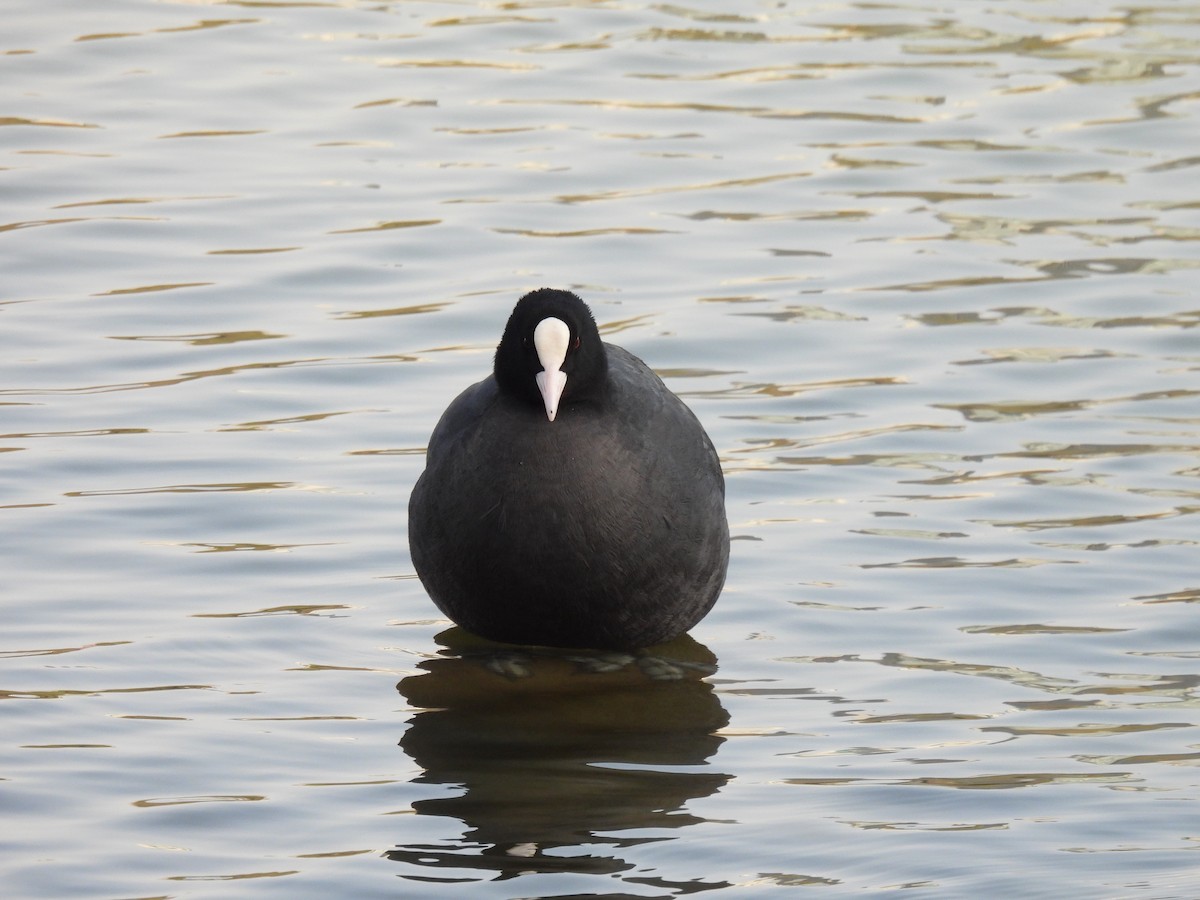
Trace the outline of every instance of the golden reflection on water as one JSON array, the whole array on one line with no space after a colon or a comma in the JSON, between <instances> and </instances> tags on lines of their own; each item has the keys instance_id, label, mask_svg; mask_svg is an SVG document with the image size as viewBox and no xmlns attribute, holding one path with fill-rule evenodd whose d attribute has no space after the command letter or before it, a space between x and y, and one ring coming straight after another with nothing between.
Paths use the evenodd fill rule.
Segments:
<instances>
[{"instance_id":1,"label":"golden reflection on water","mask_svg":"<svg viewBox=\"0 0 1200 900\"><path fill-rule=\"evenodd\" d=\"M168 335L152 335L112 336L115 340L183 342L196 346L204 346L239 343L246 341L252 341L284 338L288 335L270 333L259 330L248 330L244 331L223 332L204 334Z\"/></svg>"},{"instance_id":2,"label":"golden reflection on water","mask_svg":"<svg viewBox=\"0 0 1200 900\"><path fill-rule=\"evenodd\" d=\"M65 492L64 497L79 497L116 496L147 494L184 494L222 492L256 492L286 490L321 490L318 488L286 482L242 482L240 483L183 484L174 485Z\"/></svg>"}]
</instances>

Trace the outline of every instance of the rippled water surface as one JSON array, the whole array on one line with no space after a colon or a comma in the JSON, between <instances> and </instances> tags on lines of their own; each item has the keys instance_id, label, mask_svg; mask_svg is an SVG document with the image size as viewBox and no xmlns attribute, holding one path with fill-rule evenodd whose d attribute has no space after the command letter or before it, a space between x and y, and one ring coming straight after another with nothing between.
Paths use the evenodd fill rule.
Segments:
<instances>
[{"instance_id":1,"label":"rippled water surface","mask_svg":"<svg viewBox=\"0 0 1200 900\"><path fill-rule=\"evenodd\" d=\"M9 4L0 48L0 510L3 628L0 644L0 873L6 897L612 897L848 895L1188 898L1200 897L1200 627L1200 375L1199 6L1188 2L744 3L60 0ZM501 652L448 629L417 582L407 553L405 505L435 419L457 391L485 374L507 312L523 291L569 286L590 302L607 337L644 357L699 414L723 457L734 543L726 593L691 638L642 656Z\"/></svg>"}]
</instances>

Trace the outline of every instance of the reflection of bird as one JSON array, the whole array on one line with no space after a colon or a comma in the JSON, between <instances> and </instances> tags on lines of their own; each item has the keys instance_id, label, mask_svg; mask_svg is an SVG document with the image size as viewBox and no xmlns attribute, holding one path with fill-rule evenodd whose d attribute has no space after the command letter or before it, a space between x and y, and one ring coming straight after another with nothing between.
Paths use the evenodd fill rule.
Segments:
<instances>
[{"instance_id":1,"label":"reflection of bird","mask_svg":"<svg viewBox=\"0 0 1200 900\"><path fill-rule=\"evenodd\" d=\"M588 307L572 293L544 288L523 296L513 311L496 352L493 375L463 391L443 414L429 442L426 469L413 490L409 510L411 553L420 578L437 606L463 628L494 640L551 646L635 649L670 640L694 626L710 610L724 582L729 548L723 480L716 452L697 419L645 364L620 347L603 343Z\"/></svg>"},{"instance_id":2,"label":"reflection of bird","mask_svg":"<svg viewBox=\"0 0 1200 900\"><path fill-rule=\"evenodd\" d=\"M387 853L392 860L423 868L480 869L514 873L533 871L622 872L631 868L619 850L600 851L605 843L617 848L642 840L645 829L681 829L705 820L685 811L689 801L716 793L730 778L712 768L712 758L724 739L716 733L729 719L706 676L716 661L708 650L687 636L655 650L680 676L663 680L636 662L644 657L633 654L622 667L620 655L532 649L519 654L520 668L502 675L492 665L496 650L515 660L517 654L471 639L457 628L438 636L461 654L422 661L422 674L405 678L397 688L417 712L399 743L423 770L416 783L454 786L454 792L413 802L414 813L459 819L467 829L460 839L442 843L406 843ZM445 832L427 825L417 833Z\"/></svg>"}]
</instances>

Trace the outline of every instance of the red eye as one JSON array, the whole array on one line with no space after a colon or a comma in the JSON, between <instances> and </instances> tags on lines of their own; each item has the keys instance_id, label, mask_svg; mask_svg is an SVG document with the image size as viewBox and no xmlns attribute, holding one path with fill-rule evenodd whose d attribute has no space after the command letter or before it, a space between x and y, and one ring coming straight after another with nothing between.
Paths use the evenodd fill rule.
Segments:
<instances>
[{"instance_id":1,"label":"red eye","mask_svg":"<svg viewBox=\"0 0 1200 900\"><path fill-rule=\"evenodd\" d=\"M578 337L577 335L571 347L572 352L579 349L581 343L579 335Z\"/></svg>"}]
</instances>

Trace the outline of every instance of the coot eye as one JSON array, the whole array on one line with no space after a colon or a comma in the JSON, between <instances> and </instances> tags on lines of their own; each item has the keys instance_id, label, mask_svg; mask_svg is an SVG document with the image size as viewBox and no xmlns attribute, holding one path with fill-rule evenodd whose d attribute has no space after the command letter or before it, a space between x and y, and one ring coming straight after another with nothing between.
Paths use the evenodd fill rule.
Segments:
<instances>
[{"instance_id":1,"label":"coot eye","mask_svg":"<svg viewBox=\"0 0 1200 900\"><path fill-rule=\"evenodd\" d=\"M571 346L571 351L578 350L581 344L580 336L576 336Z\"/></svg>"}]
</instances>

